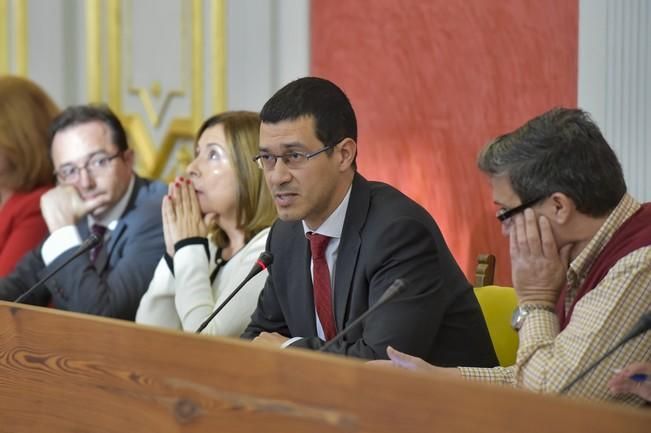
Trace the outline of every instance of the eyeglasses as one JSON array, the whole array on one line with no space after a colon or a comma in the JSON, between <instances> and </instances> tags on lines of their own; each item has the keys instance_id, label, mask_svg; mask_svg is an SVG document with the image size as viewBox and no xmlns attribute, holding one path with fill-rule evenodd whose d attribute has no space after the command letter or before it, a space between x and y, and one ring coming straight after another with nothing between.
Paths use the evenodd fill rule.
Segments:
<instances>
[{"instance_id":1,"label":"eyeglasses","mask_svg":"<svg viewBox=\"0 0 651 433\"><path fill-rule=\"evenodd\" d=\"M545 199L548 196L542 196L510 209L505 210L501 210L496 216L498 220L502 223L517 214Z\"/></svg>"},{"instance_id":2,"label":"eyeglasses","mask_svg":"<svg viewBox=\"0 0 651 433\"><path fill-rule=\"evenodd\" d=\"M273 170L278 159L281 159L287 168L292 169L299 168L305 164L310 159L335 147L342 140L340 140L334 144L326 146L312 153L307 153L296 151L289 152L282 155L276 155L268 153L262 153L253 157L253 161L257 163L260 168L264 170Z\"/></svg>"},{"instance_id":3,"label":"eyeglasses","mask_svg":"<svg viewBox=\"0 0 651 433\"><path fill-rule=\"evenodd\" d=\"M108 168L112 160L120 156L122 152L118 151L115 155L98 154L94 155L82 166L78 166L73 164L66 164L62 166L56 171L54 173L61 182L74 182L78 181L82 170L86 170L87 174L94 176L103 172Z\"/></svg>"}]
</instances>

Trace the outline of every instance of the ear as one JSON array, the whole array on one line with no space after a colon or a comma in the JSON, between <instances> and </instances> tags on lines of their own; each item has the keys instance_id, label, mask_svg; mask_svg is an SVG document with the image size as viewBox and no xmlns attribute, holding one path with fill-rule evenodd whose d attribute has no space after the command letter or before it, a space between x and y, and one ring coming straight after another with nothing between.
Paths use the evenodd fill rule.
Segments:
<instances>
[{"instance_id":1,"label":"ear","mask_svg":"<svg viewBox=\"0 0 651 433\"><path fill-rule=\"evenodd\" d=\"M123 159L128 167L133 168L134 164L135 155L133 150L130 148L123 152Z\"/></svg>"},{"instance_id":2,"label":"ear","mask_svg":"<svg viewBox=\"0 0 651 433\"><path fill-rule=\"evenodd\" d=\"M573 200L563 193L557 192L551 195L546 207L548 211L547 216L559 225L567 223L572 216L577 211Z\"/></svg>"},{"instance_id":3,"label":"ear","mask_svg":"<svg viewBox=\"0 0 651 433\"><path fill-rule=\"evenodd\" d=\"M357 153L357 146L356 141L350 138L346 138L335 148L339 148L339 168L341 172L345 171L351 167Z\"/></svg>"}]
</instances>

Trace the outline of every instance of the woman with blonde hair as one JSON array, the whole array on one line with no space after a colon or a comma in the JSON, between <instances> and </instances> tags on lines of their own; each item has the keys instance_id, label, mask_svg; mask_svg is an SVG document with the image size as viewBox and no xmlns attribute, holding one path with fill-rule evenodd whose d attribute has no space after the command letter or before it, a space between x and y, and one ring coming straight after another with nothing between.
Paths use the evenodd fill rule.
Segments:
<instances>
[{"instance_id":1,"label":"woman with blonde hair","mask_svg":"<svg viewBox=\"0 0 651 433\"><path fill-rule=\"evenodd\" d=\"M59 109L45 92L33 82L19 77L5 75L0 77L0 277L8 275L25 253L35 247L48 233L40 208L40 196L52 186L54 180L52 163L49 157L49 146L48 129L50 124L59 113Z\"/></svg>"},{"instance_id":2,"label":"woman with blonde hair","mask_svg":"<svg viewBox=\"0 0 651 433\"><path fill-rule=\"evenodd\" d=\"M136 317L136 322L193 332L233 291L249 272L265 247L270 226L276 218L275 208L261 172L251 160L258 151L259 127L260 121L257 113L238 111L219 114L206 120L197 133L195 158L187 168L187 178L179 177L169 187L169 195L164 198L162 208L166 253L159 263L149 287L142 299ZM267 275L265 271L256 276L227 305L203 332L216 335L239 336L248 323Z\"/></svg>"}]
</instances>

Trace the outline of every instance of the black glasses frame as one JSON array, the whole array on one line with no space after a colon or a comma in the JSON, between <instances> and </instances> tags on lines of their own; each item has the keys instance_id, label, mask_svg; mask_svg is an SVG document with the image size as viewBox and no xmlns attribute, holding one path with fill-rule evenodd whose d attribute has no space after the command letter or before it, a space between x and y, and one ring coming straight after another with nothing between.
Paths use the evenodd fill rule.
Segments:
<instances>
[{"instance_id":1,"label":"black glasses frame","mask_svg":"<svg viewBox=\"0 0 651 433\"><path fill-rule=\"evenodd\" d=\"M72 164L70 165L78 170L76 175L69 175L64 178L60 172L60 169L53 172L53 173L61 182L66 182L72 177L76 178L81 175L81 171L85 169L88 174L92 174L98 168L89 168L91 163L93 161L93 157L91 157L82 165L76 165ZM123 152L122 150L118 150L114 155L106 155L105 157L107 165L115 159L121 156Z\"/></svg>"},{"instance_id":2,"label":"black glasses frame","mask_svg":"<svg viewBox=\"0 0 651 433\"><path fill-rule=\"evenodd\" d=\"M517 214L522 212L526 209L530 207L547 198L547 196L542 196L532 200L528 201L520 205L510 209L504 211L496 216L499 222L503 222L507 220Z\"/></svg>"},{"instance_id":3,"label":"black glasses frame","mask_svg":"<svg viewBox=\"0 0 651 433\"><path fill-rule=\"evenodd\" d=\"M275 168L278 159L282 159L285 164L288 164L287 158L292 154L298 154L304 156L306 162L316 156L320 154L336 147L344 139L342 139L332 144L328 145L314 152L310 153L306 153L297 151L293 151L285 155L276 155L269 153L255 155L252 159L254 163L255 161L261 169L266 169L263 164L261 160L262 156L269 157L273 157L274 161L273 166L268 170Z\"/></svg>"}]
</instances>

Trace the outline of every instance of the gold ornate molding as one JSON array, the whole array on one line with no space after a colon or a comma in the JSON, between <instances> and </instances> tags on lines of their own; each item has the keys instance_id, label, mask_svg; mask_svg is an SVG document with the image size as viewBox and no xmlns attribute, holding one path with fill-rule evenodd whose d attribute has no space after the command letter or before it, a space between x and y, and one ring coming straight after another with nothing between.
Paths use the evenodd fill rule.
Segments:
<instances>
[{"instance_id":1,"label":"gold ornate molding","mask_svg":"<svg viewBox=\"0 0 651 433\"><path fill-rule=\"evenodd\" d=\"M130 13L123 15L123 0L87 0L86 8L88 93L92 101L102 100L103 90L107 96L107 102L123 121L132 139L132 145L137 155L137 168L142 175L155 178L161 176L171 156L175 153L175 160L172 164L168 177L178 171L181 165L186 165L192 157L193 151L178 146L179 141L191 141L204 118L204 102L205 84L209 79L212 84L212 103L214 112L222 111L226 108L225 81L225 0L210 0L210 4L211 72L210 77L204 77L204 17L202 0L180 1L184 7L189 7L189 14L183 14L181 21L182 35L189 34L191 58L188 62L181 62L189 71L183 71L183 89L162 90L159 82L154 80L149 86L136 86L130 80ZM108 82L102 79L101 48L101 4L106 3L106 40ZM189 113L165 121L165 116L174 98L181 98L189 95ZM125 112L122 99L125 90L137 96L145 113L144 119L139 113ZM160 143L154 143L153 130L165 127ZM123 46L126 42L127 67L125 72L122 64L124 57Z\"/></svg>"},{"instance_id":2,"label":"gold ornate molding","mask_svg":"<svg viewBox=\"0 0 651 433\"><path fill-rule=\"evenodd\" d=\"M28 67L28 27L27 0L19 0L13 2L13 8L15 35L15 48L14 52L15 60L15 71L17 75L23 76L27 77Z\"/></svg>"},{"instance_id":3,"label":"gold ornate molding","mask_svg":"<svg viewBox=\"0 0 651 433\"><path fill-rule=\"evenodd\" d=\"M203 25L202 0L193 0L192 3L192 92L192 128L195 132L199 127L203 117L203 84L200 78L203 70Z\"/></svg>"},{"instance_id":4,"label":"gold ornate molding","mask_svg":"<svg viewBox=\"0 0 651 433\"><path fill-rule=\"evenodd\" d=\"M154 107L151 96L154 96L155 99L160 99L161 89L160 83L156 81L152 85L150 90L139 87L130 87L129 92L137 95L141 102L150 123L155 127L160 126L161 120L168 108L172 98L185 96L185 92L178 90L172 90L166 93L158 111Z\"/></svg>"},{"instance_id":5,"label":"gold ornate molding","mask_svg":"<svg viewBox=\"0 0 651 433\"><path fill-rule=\"evenodd\" d=\"M162 91L162 87L159 81L155 81L147 88L143 86L137 86L133 83L132 72L132 55L129 48L126 53L127 73L126 79L129 93L138 97L147 117L147 119L154 128L158 128L168 109L171 101L174 97L182 97L192 90L189 81L185 78L188 74L181 66L182 85L183 89L172 89L166 92L161 103L159 102ZM180 25L180 29L183 40L182 46L194 47L186 37L187 31L186 14L181 14ZM126 26L130 29L132 25L131 12L132 2L126 16ZM193 69L196 73L192 78L192 82L199 82L201 85L201 73ZM132 39L128 30L125 33L128 48L132 43ZM154 108L154 104L152 97L158 102L158 109ZM195 27L194 17L192 17L191 26ZM182 59L179 63L183 65L188 63ZM187 3L183 2L181 7L186 8ZM115 67L119 69L123 67L118 63ZM118 45L118 58L120 53ZM190 115L193 119L195 115Z\"/></svg>"},{"instance_id":6,"label":"gold ornate molding","mask_svg":"<svg viewBox=\"0 0 651 433\"><path fill-rule=\"evenodd\" d=\"M212 20L211 31L210 35L214 45L214 50L212 58L212 74L218 78L213 81L212 94L214 112L218 113L226 110L226 98L227 100L225 81L222 77L226 77L226 61L227 55L226 32L223 30L227 28L225 20L226 14L226 6L224 0L211 0L211 12Z\"/></svg>"},{"instance_id":7,"label":"gold ornate molding","mask_svg":"<svg viewBox=\"0 0 651 433\"><path fill-rule=\"evenodd\" d=\"M153 142L150 132L139 115L131 114L123 116L123 120L133 140L133 147L136 152L137 157L140 168L143 174L155 178L160 177L163 168L179 139L192 137L191 122L190 118L176 118L172 120L158 149L148 144Z\"/></svg>"},{"instance_id":8,"label":"gold ornate molding","mask_svg":"<svg viewBox=\"0 0 651 433\"><path fill-rule=\"evenodd\" d=\"M12 2L11 15L10 17L9 0L0 0L0 22L2 22L2 26L0 26L0 74L4 74L11 73L9 52L12 51L14 59L14 75L27 76L28 68L28 19L27 12L28 0L15 0ZM13 50L10 50L9 33L10 19L13 23L14 36L13 41Z\"/></svg>"},{"instance_id":9,"label":"gold ornate molding","mask_svg":"<svg viewBox=\"0 0 651 433\"><path fill-rule=\"evenodd\" d=\"M8 5L7 0L0 0L0 23L3 23L0 27L0 74L7 74L9 71L9 45L8 34L9 28Z\"/></svg>"},{"instance_id":10,"label":"gold ornate molding","mask_svg":"<svg viewBox=\"0 0 651 433\"><path fill-rule=\"evenodd\" d=\"M121 8L120 0L108 0L108 6L107 17L108 23L107 27L108 47L108 69L110 72L108 79L108 101L109 105L118 109L122 107L122 97L121 93L122 79L122 72L120 59L122 42L122 33L120 30L122 25Z\"/></svg>"},{"instance_id":11,"label":"gold ornate molding","mask_svg":"<svg viewBox=\"0 0 651 433\"><path fill-rule=\"evenodd\" d=\"M98 102L102 101L102 90L101 83L103 82L102 77L101 58L101 37L100 30L101 26L100 7L100 0L87 0L85 4L86 10L86 31L87 35L86 42L86 57L87 79L87 99L91 102Z\"/></svg>"}]
</instances>

